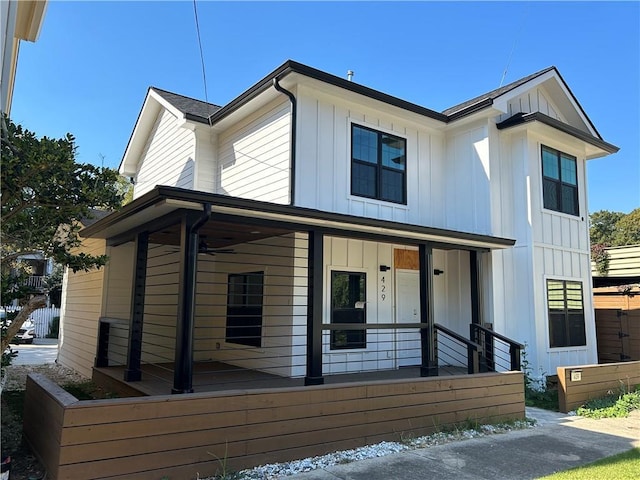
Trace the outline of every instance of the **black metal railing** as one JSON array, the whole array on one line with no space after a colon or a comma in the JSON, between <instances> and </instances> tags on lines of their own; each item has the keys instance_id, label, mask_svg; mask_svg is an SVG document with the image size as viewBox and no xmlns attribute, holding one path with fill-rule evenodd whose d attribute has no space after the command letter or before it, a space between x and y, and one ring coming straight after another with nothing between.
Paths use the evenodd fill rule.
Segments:
<instances>
[{"instance_id":1,"label":"black metal railing","mask_svg":"<svg viewBox=\"0 0 640 480\"><path fill-rule=\"evenodd\" d=\"M524 347L523 345L503 335L497 333L489 329L478 324L470 324L470 336L471 340L482 346L483 356L483 361L486 366L486 371L504 371L506 370L517 371L521 370L521 352Z\"/></svg>"},{"instance_id":2,"label":"black metal railing","mask_svg":"<svg viewBox=\"0 0 640 480\"><path fill-rule=\"evenodd\" d=\"M435 324L437 356L438 360L439 368L446 371L451 370L447 373L456 373L455 370L465 366L469 375L481 372L481 366L482 348L479 344L469 340L449 329L439 324Z\"/></svg>"}]
</instances>

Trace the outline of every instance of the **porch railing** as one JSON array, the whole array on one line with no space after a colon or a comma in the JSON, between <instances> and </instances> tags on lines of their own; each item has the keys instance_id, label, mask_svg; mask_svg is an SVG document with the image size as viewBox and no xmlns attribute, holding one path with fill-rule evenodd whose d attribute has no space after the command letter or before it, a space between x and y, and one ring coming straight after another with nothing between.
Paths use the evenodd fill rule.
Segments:
<instances>
[{"instance_id":1,"label":"porch railing","mask_svg":"<svg viewBox=\"0 0 640 480\"><path fill-rule=\"evenodd\" d=\"M483 360L486 364L487 371L502 371L506 370L517 371L521 370L521 351L525 346L503 335L497 333L489 329L478 324L470 324L470 336L471 340L482 346L483 353Z\"/></svg>"},{"instance_id":2,"label":"porch railing","mask_svg":"<svg viewBox=\"0 0 640 480\"><path fill-rule=\"evenodd\" d=\"M468 374L480 373L481 369L482 349L481 345L467 339L453 331L439 324L435 324L437 356L439 364L439 369L446 370L453 370L466 366Z\"/></svg>"}]
</instances>

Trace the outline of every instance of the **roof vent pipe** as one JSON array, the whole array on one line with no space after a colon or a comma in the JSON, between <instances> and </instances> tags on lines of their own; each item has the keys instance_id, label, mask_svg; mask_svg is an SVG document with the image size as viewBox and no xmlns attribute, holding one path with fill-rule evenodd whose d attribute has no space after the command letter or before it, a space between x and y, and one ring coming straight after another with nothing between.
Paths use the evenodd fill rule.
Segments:
<instances>
[{"instance_id":1,"label":"roof vent pipe","mask_svg":"<svg viewBox=\"0 0 640 480\"><path fill-rule=\"evenodd\" d=\"M347 73L347 80L351 82L354 75L354 72L352 70L348 70Z\"/></svg>"}]
</instances>

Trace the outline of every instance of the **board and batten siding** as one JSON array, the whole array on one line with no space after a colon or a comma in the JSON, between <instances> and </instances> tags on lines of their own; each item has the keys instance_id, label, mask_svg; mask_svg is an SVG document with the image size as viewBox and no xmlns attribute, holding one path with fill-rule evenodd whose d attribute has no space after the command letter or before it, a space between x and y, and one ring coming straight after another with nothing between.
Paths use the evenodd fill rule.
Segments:
<instances>
[{"instance_id":1,"label":"board and batten siding","mask_svg":"<svg viewBox=\"0 0 640 480\"><path fill-rule=\"evenodd\" d=\"M448 134L446 140L446 154L444 182L444 203L446 207L446 222L444 227L452 230L467 231L482 234L492 234L491 205L491 164L489 154L489 147L488 128L486 123L467 126L464 130ZM421 181L418 188L424 188Z\"/></svg>"},{"instance_id":2,"label":"board and batten siding","mask_svg":"<svg viewBox=\"0 0 640 480\"><path fill-rule=\"evenodd\" d=\"M526 113L539 112L558 120L567 123L567 121L560 113L560 109L556 107L551 99L551 97L542 85L538 85L537 87L527 91L518 96L509 100L507 104L507 112L499 116L498 121L502 121L518 113Z\"/></svg>"},{"instance_id":3,"label":"board and batten siding","mask_svg":"<svg viewBox=\"0 0 640 480\"><path fill-rule=\"evenodd\" d=\"M559 139L530 134L529 139L529 148L531 179L531 216L536 306L536 321L539 365L542 370L551 374L560 366L597 363L597 352L589 243L587 200L586 163L583 144L563 143ZM584 317L585 321L586 345L577 347L550 348L546 283L548 279L577 281L582 283ZM545 209L543 203L542 182L541 149L543 145L577 157L577 167L579 215L575 216Z\"/></svg>"},{"instance_id":4,"label":"board and batten siding","mask_svg":"<svg viewBox=\"0 0 640 480\"><path fill-rule=\"evenodd\" d=\"M517 240L512 249L492 252L492 270L496 286L494 293L495 330L525 344L533 376L551 375L559 365L595 363L597 359L589 256L584 145L580 142L521 131L513 132L491 130L490 144L497 147L498 157L491 160L500 166L494 170L501 180L492 187L493 226L495 234ZM582 282L587 345L582 347L550 348L546 285L547 279L572 280ZM577 157L579 192L579 217L545 209L543 205L541 154L542 144Z\"/></svg>"},{"instance_id":5,"label":"board and batten siding","mask_svg":"<svg viewBox=\"0 0 640 480\"><path fill-rule=\"evenodd\" d=\"M195 144L195 137L194 132L186 128L181 127L180 120L164 108L159 114L149 136L139 160L135 179L134 198L138 198L158 185L165 185L192 189L194 185Z\"/></svg>"},{"instance_id":6,"label":"board and batten siding","mask_svg":"<svg viewBox=\"0 0 640 480\"><path fill-rule=\"evenodd\" d=\"M282 204L289 203L291 109L289 100L285 98L270 103L218 135L217 141L218 157L215 192L221 194Z\"/></svg>"},{"instance_id":7,"label":"board and batten siding","mask_svg":"<svg viewBox=\"0 0 640 480\"><path fill-rule=\"evenodd\" d=\"M446 183L448 176L444 147L444 135L424 124L410 121L373 107L301 86L298 90L298 122L296 168L296 205L321 210L413 224L446 228L449 216L456 217L459 213L454 205L447 204ZM351 127L353 123L405 138L407 143L407 205L388 202L351 195ZM461 162L474 162L470 149ZM473 231L473 225L464 225L464 230Z\"/></svg>"},{"instance_id":8,"label":"board and batten siding","mask_svg":"<svg viewBox=\"0 0 640 480\"><path fill-rule=\"evenodd\" d=\"M92 368L96 354L98 325L98 320L101 315L103 303L104 273L104 269L93 269L87 272L81 271L74 273L68 269L65 273L63 285L63 293L61 313L61 328L59 344L58 363L73 370L90 379L92 375ZM92 255L101 255L106 253L106 241L101 239L84 239L82 252Z\"/></svg>"}]
</instances>

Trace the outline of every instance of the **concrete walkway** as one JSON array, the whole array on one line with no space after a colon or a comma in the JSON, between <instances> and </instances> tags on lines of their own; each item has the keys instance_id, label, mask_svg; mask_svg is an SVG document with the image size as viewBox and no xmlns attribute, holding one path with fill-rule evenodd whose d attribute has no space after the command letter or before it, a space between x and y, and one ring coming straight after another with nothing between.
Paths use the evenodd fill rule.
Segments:
<instances>
[{"instance_id":1,"label":"concrete walkway","mask_svg":"<svg viewBox=\"0 0 640 480\"><path fill-rule=\"evenodd\" d=\"M441 480L445 479L466 480L494 480L533 479L584 464L640 446L640 411L634 411L629 418L594 420L527 407L527 416L538 421L537 427L409 451L383 457L334 466L288 477L287 480Z\"/></svg>"},{"instance_id":2,"label":"concrete walkway","mask_svg":"<svg viewBox=\"0 0 640 480\"><path fill-rule=\"evenodd\" d=\"M18 351L18 355L12 362L13 365L41 365L49 363L55 363L58 352L58 339L47 339L35 338L33 344L21 344L17 345L11 344L11 348Z\"/></svg>"}]
</instances>

